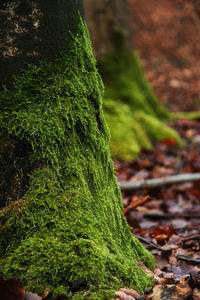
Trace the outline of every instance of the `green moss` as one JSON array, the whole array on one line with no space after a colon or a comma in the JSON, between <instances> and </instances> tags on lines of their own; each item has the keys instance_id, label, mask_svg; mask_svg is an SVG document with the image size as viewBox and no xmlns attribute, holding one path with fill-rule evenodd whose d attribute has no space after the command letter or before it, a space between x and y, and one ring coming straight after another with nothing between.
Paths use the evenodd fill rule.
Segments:
<instances>
[{"instance_id":1,"label":"green moss","mask_svg":"<svg viewBox=\"0 0 200 300\"><path fill-rule=\"evenodd\" d=\"M158 100L154 94L147 81L144 75L143 69L141 65L139 57L136 51L132 53L128 53L126 49L123 34L120 32L116 32L114 38L115 51L112 53L106 55L98 61L98 67L103 79L105 86L105 98L118 99L127 104L131 107L133 111L141 110L151 115L164 119L169 119L171 115Z\"/></svg>"},{"instance_id":2,"label":"green moss","mask_svg":"<svg viewBox=\"0 0 200 300\"><path fill-rule=\"evenodd\" d=\"M159 124L162 129L159 134L159 140L172 137L177 139L179 145L181 144L179 136L171 129L164 125L163 120L168 120L172 118L171 114L157 99L149 85L145 77L137 52L131 53L127 53L124 44L123 37L119 31L114 39L115 49L113 53L106 55L98 61L98 67L103 79L105 86L104 109L107 122L111 132L111 151L114 158L118 159L133 160L139 153L143 149L151 149L152 145L151 142L155 140L157 136L154 133L154 125ZM147 121L149 126L153 125L146 130L146 126L141 123L141 119L137 118L137 121L134 117L138 111L144 112L148 119ZM113 104L116 103L117 109L113 108L111 113L110 104L112 98ZM154 120L160 120L155 124ZM148 123L149 117L152 120ZM114 117L114 110L116 115ZM163 137L161 136L163 132Z\"/></svg>"},{"instance_id":3,"label":"green moss","mask_svg":"<svg viewBox=\"0 0 200 300\"><path fill-rule=\"evenodd\" d=\"M200 111L197 111L193 112L177 112L173 113L174 118L180 118L193 119L200 120Z\"/></svg>"},{"instance_id":4,"label":"green moss","mask_svg":"<svg viewBox=\"0 0 200 300\"><path fill-rule=\"evenodd\" d=\"M8 278L13 277L20 278L28 289L35 291L42 289L68 292L66 281L74 280L84 277L88 282L88 290L92 292L88 299L110 299L110 295L119 287L132 287L141 292L146 286L150 286L153 280L136 264L140 260L152 269L155 265L153 257L141 244L137 239L133 238L122 212L122 205L120 191L113 172L113 166L109 153L109 133L105 123L102 108L103 85L96 69L94 60L86 27L84 23L80 20L76 36L72 36L66 52L55 63L43 63L38 67L29 65L23 76L16 78L13 91L5 89L0 96L3 109L1 115L1 139L10 138L20 140L32 151L29 159L32 165L37 166L30 174L30 182L22 199L11 203L0 211L0 274ZM74 299L82 299L84 291L75 295Z\"/></svg>"},{"instance_id":5,"label":"green moss","mask_svg":"<svg viewBox=\"0 0 200 300\"><path fill-rule=\"evenodd\" d=\"M109 125L111 133L111 138L110 147L112 155L114 158L122 160L131 161L139 156L140 151L143 149L151 150L153 146L152 147L152 142L159 141L170 138L176 140L178 146L182 147L182 141L176 131L169 127L163 122L157 118L139 110L133 113L130 107L122 102L110 99L105 99L104 104L104 111L106 120Z\"/></svg>"},{"instance_id":6,"label":"green moss","mask_svg":"<svg viewBox=\"0 0 200 300\"><path fill-rule=\"evenodd\" d=\"M170 138L171 139L173 139L177 141L177 145L181 147L183 144L183 143L177 132L163 123L163 122L141 111L137 111L139 112L134 113L134 119L138 121L139 124L143 127L145 131L152 141L159 141Z\"/></svg>"},{"instance_id":7,"label":"green moss","mask_svg":"<svg viewBox=\"0 0 200 300\"><path fill-rule=\"evenodd\" d=\"M113 157L128 161L138 157L138 155L142 149L152 149L152 145L150 141L145 132L138 122L133 118L133 114L130 107L128 105L121 102L110 99L105 99L104 104L104 112L106 120L109 126L112 136L111 140L110 145L111 152Z\"/></svg>"}]
</instances>

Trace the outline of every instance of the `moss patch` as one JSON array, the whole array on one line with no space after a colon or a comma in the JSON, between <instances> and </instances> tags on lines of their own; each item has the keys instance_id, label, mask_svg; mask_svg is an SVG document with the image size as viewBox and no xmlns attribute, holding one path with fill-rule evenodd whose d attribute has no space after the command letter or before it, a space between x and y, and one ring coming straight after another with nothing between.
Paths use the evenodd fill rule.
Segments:
<instances>
[{"instance_id":1,"label":"moss patch","mask_svg":"<svg viewBox=\"0 0 200 300\"><path fill-rule=\"evenodd\" d=\"M164 125L163 120L168 120L172 118L172 116L157 99L144 76L144 73L137 52L128 54L124 46L123 36L119 31L114 39L116 44L114 52L105 56L99 60L98 67L103 79L105 86L104 108L107 122L111 132L111 151L114 158L120 159L131 160L135 158L142 149L150 149L152 146L151 142L155 140L161 140L167 138L176 138L179 145L181 144L179 136L175 131ZM141 118L135 118L138 112L143 112L143 116L147 115L148 129L143 124ZM155 134L155 128L157 129L156 121L160 126L159 139ZM113 106L116 103L117 108L110 110L111 100L113 100ZM114 117L114 111L115 109L116 117Z\"/></svg>"},{"instance_id":2,"label":"moss patch","mask_svg":"<svg viewBox=\"0 0 200 300\"><path fill-rule=\"evenodd\" d=\"M54 63L41 63L40 67L29 66L22 77L17 77L12 91L5 89L0 96L3 109L1 115L1 139L16 139L22 141L31 150L30 161L36 168L30 172L30 182L22 199L11 203L0 211L0 274L7 278L12 277L20 278L28 289L35 291L52 289L56 292L61 291L67 293L68 289L66 282L84 277L88 282L88 289L91 293L88 299L110 299L111 293L119 287L132 287L141 292L147 286L152 285L152 280L137 264L139 260L152 269L155 265L153 257L141 244L137 239L133 238L122 212L122 205L120 191L113 172L113 166L109 153L109 134L102 111L102 102L103 86L96 68L85 23L80 20L76 36L72 36L66 52ZM74 299L82 299L84 291L74 295Z\"/></svg>"},{"instance_id":3,"label":"moss patch","mask_svg":"<svg viewBox=\"0 0 200 300\"><path fill-rule=\"evenodd\" d=\"M174 118L179 118L177 119L181 118L192 119L196 120L200 120L200 111L196 111L194 112L177 112L173 113Z\"/></svg>"},{"instance_id":4,"label":"moss patch","mask_svg":"<svg viewBox=\"0 0 200 300\"><path fill-rule=\"evenodd\" d=\"M162 121L157 118L139 110L133 113L131 109L128 105L116 100L110 99L105 99L104 104L104 112L106 120L109 125L111 133L111 138L110 147L112 155L115 158L128 161L132 161L133 159L137 158L139 154L142 149L151 150L153 147L152 143L155 141L159 141L170 138L176 140L179 147L183 145L182 141L176 131L169 127Z\"/></svg>"},{"instance_id":5,"label":"moss patch","mask_svg":"<svg viewBox=\"0 0 200 300\"><path fill-rule=\"evenodd\" d=\"M141 111L137 111L139 112L134 113L134 119L143 127L145 131L152 141L159 141L170 138L175 140L177 141L177 145L181 147L183 144L183 143L177 132L171 128L167 126L161 121Z\"/></svg>"},{"instance_id":6,"label":"moss patch","mask_svg":"<svg viewBox=\"0 0 200 300\"><path fill-rule=\"evenodd\" d=\"M107 123L108 122L109 126L112 136L111 140L110 145L111 152L113 157L119 158L127 161L132 160L137 157L141 149L148 149L148 150L152 149L152 144L146 133L141 126L139 121L138 123L133 117L133 114L130 107L128 105L121 102L110 99L105 99L104 104L104 112Z\"/></svg>"}]
</instances>

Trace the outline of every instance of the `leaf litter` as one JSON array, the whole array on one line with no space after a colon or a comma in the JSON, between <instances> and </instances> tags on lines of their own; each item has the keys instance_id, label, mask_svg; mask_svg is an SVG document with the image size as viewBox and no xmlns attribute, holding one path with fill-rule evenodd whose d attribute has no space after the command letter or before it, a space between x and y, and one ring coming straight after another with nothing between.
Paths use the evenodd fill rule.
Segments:
<instances>
[{"instance_id":1,"label":"leaf litter","mask_svg":"<svg viewBox=\"0 0 200 300\"><path fill-rule=\"evenodd\" d=\"M200 204L199 200L200 196L200 182L188 182L173 185L135 191L123 192L124 213L127 220L131 227L133 233L154 256L158 267L154 271L156 282L152 290L148 290L142 299L200 299ZM178 150L175 144L167 141L156 143L153 151L144 151L140 159L131 163L123 162L114 162L118 171L118 181L133 181L186 173L187 172L195 173L200 171L200 166L199 162L200 154L200 148L195 137L199 135L200 129L200 122L191 120L181 119L172 122L171 125L178 130L184 141L184 148ZM188 137L188 130L194 134L192 139Z\"/></svg>"}]
</instances>

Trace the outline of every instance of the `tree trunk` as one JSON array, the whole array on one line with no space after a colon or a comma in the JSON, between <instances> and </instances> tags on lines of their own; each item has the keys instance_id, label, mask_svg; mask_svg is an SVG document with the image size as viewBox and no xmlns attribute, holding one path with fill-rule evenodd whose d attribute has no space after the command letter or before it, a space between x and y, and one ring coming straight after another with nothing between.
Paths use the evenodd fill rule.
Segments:
<instances>
[{"instance_id":1,"label":"tree trunk","mask_svg":"<svg viewBox=\"0 0 200 300\"><path fill-rule=\"evenodd\" d=\"M41 61L51 62L55 60L58 55L66 49L69 32L75 33L79 12L83 16L83 6L81 0L75 0L66 1L62 0L50 1L45 0L37 1L16 1L2 0L0 4L1 23L0 30L0 86L4 85L8 88L12 88L13 80L13 76L21 74L28 64L33 64L39 66ZM29 179L28 175L35 166L28 162L30 154L29 147L20 141L10 137L8 141L4 142L4 158L1 166L0 177L1 181L0 190L0 207L4 206L10 200L18 199L24 195Z\"/></svg>"},{"instance_id":2,"label":"tree trunk","mask_svg":"<svg viewBox=\"0 0 200 300\"><path fill-rule=\"evenodd\" d=\"M18 38L14 39L12 45L5 46L4 63L8 62L7 81L10 73L18 74L21 65L25 70L13 82L12 89L5 88L0 95L2 107L1 117L0 154L2 168L0 174L3 183L1 197L0 226L0 274L7 278L12 277L21 279L27 288L34 292L41 290L70 293L74 291L70 282L76 279L89 285L74 298L82 300L84 292L89 291L90 299L110 299L113 290L121 286L133 286L140 291L152 284L152 280L136 263L142 261L151 268L155 265L153 258L132 235L123 215L120 191L113 173L113 167L109 152L109 135L102 111L102 102L103 86L96 68L85 23L78 14L81 2L71 1L52 1L30 2L28 0L19 2L24 8L33 3L37 3L37 14L41 19L34 20L41 29L28 30L26 34L34 31L35 37L37 30L44 34L44 39L38 38L41 47L33 48L40 55L30 54L32 65L26 66L28 53L25 37L22 41L21 48L13 46ZM13 16L14 1L7 1L3 7ZM49 22L53 6L56 16L55 33L51 32L54 28ZM23 10L23 23L27 18L33 20L32 13L33 9L29 9L26 16ZM67 25L66 30L73 29L73 34L64 33L63 24ZM24 55L15 53L15 48L24 50ZM17 20L21 8L17 10L15 16ZM6 36L14 32L12 27Z\"/></svg>"},{"instance_id":3,"label":"tree trunk","mask_svg":"<svg viewBox=\"0 0 200 300\"><path fill-rule=\"evenodd\" d=\"M98 6L94 0L84 0L86 11L86 16L95 56L97 57L99 71L103 79L105 86L104 107L105 117L111 132L111 150L113 158L120 160L132 160L136 158L142 149L152 149L152 142L163 140L169 138L176 140L178 145L182 145L181 139L175 131L164 124L162 121L171 118L170 114L157 99L145 78L143 70L137 52L132 53L132 31L130 19L130 8L127 0L98 1Z\"/></svg>"},{"instance_id":4,"label":"tree trunk","mask_svg":"<svg viewBox=\"0 0 200 300\"><path fill-rule=\"evenodd\" d=\"M84 0L85 13L88 26L92 42L93 49L95 57L100 57L106 54L114 51L113 39L116 31L121 30L125 37L126 47L129 52L132 48L132 32L130 24L129 12L127 2L127 0L102 0L96 2L92 0Z\"/></svg>"},{"instance_id":5,"label":"tree trunk","mask_svg":"<svg viewBox=\"0 0 200 300\"><path fill-rule=\"evenodd\" d=\"M2 0L0 4L1 27L0 28L0 85L5 84L10 87L14 75L20 74L22 69L24 69L26 64L31 64L39 65L40 60L50 61L54 60L66 47L66 41L69 35L69 31L74 32L76 28L77 12L83 13L82 0L70 0L66 1L62 0L50 0L32 1L22 0L18 1Z\"/></svg>"}]
</instances>

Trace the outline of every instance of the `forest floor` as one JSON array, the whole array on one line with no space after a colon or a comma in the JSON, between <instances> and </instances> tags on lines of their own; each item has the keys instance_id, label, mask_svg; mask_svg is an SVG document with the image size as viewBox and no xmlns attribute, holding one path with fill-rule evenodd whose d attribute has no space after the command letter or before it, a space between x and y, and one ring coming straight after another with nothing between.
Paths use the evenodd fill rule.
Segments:
<instances>
[{"instance_id":1,"label":"forest floor","mask_svg":"<svg viewBox=\"0 0 200 300\"><path fill-rule=\"evenodd\" d=\"M187 182L151 189L144 189L140 191L126 192L123 193L124 212L128 222L131 225L133 233L154 256L158 267L154 271L156 283L152 292L148 290L145 299L200 299L200 264L200 182ZM160 178L177 174L192 173L200 172L200 122L192 120L180 119L171 124L180 134L184 142L184 148L178 149L172 140L166 140L161 143L156 143L153 151L146 151L142 153L140 158L132 163L122 162L114 162L118 172L118 177L119 181L134 181L152 178ZM196 293L196 298L192 297L193 293ZM121 296L120 299L126 299Z\"/></svg>"},{"instance_id":2,"label":"forest floor","mask_svg":"<svg viewBox=\"0 0 200 300\"><path fill-rule=\"evenodd\" d=\"M145 296L140 296L132 290L128 291L121 289L117 294L117 299L125 300L144 299L156 300L161 299L200 299L200 189L200 182L187 182L151 189L123 193L124 212L128 222L132 228L132 232L155 257L157 268L152 274L157 281L151 290L147 290ZM146 76L159 99L172 111L200 111L200 63L199 59L200 49L200 9L197 1L190 1L174 0L148 0L148 4L143 0L129 0L133 13L133 36L134 44L141 56ZM130 163L124 162L115 162L119 181L134 181L152 178L160 178L177 174L192 173L200 172L200 121L194 120L181 119L173 121L170 125L178 131L184 142L184 148L178 149L174 140L166 140L160 143L156 143L153 151L144 151L139 159Z\"/></svg>"}]
</instances>

